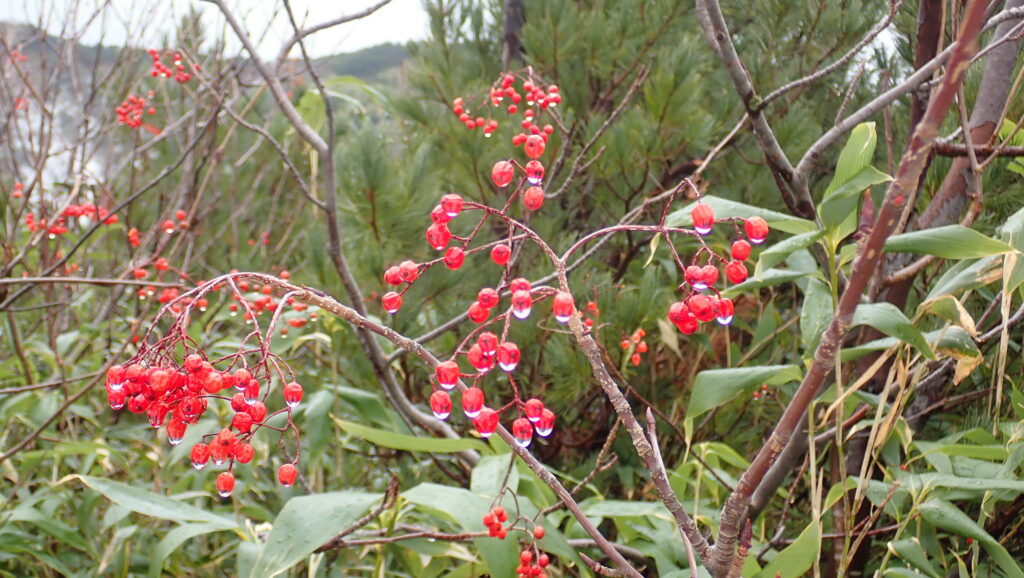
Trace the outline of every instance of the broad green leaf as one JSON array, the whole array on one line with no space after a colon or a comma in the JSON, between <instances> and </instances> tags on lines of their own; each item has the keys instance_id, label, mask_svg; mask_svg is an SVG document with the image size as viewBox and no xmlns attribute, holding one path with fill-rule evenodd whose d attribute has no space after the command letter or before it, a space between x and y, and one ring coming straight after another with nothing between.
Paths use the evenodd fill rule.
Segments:
<instances>
[{"instance_id":1,"label":"broad green leaf","mask_svg":"<svg viewBox=\"0 0 1024 578\"><path fill-rule=\"evenodd\" d=\"M951 294L988 285L1002 279L1002 258L991 256L975 261L965 261L958 263L945 272L933 285L925 300L930 300L942 295Z\"/></svg>"},{"instance_id":2,"label":"broad green leaf","mask_svg":"<svg viewBox=\"0 0 1024 578\"><path fill-rule=\"evenodd\" d=\"M891 181L892 177L870 166L865 166L852 179L838 188L821 202L818 211L823 225L833 233L832 239L841 239L855 230L858 220L858 207L862 193L870 187Z\"/></svg>"},{"instance_id":3,"label":"broad green leaf","mask_svg":"<svg viewBox=\"0 0 1024 578\"><path fill-rule=\"evenodd\" d=\"M958 326L951 326L942 331L934 347L938 353L956 359L956 367L953 380L955 385L959 383L984 362L984 357L971 335L965 330Z\"/></svg>"},{"instance_id":4,"label":"broad green leaf","mask_svg":"<svg viewBox=\"0 0 1024 578\"><path fill-rule=\"evenodd\" d=\"M621 517L661 517L667 520L673 520L671 515L661 502L644 502L620 500L607 500L595 499L587 500L580 504L581 510L590 517L608 517L612 518Z\"/></svg>"},{"instance_id":5,"label":"broad green leaf","mask_svg":"<svg viewBox=\"0 0 1024 578\"><path fill-rule=\"evenodd\" d=\"M1001 254L1014 249L1005 243L986 236L972 229L959 225L949 225L941 227L901 234L889 238L885 244L885 250L892 252L902 252L937 256L946 259L972 259Z\"/></svg>"},{"instance_id":6,"label":"broad green leaf","mask_svg":"<svg viewBox=\"0 0 1024 578\"><path fill-rule=\"evenodd\" d=\"M810 232L801 234L790 237L766 249L759 255L754 274L755 277L760 277L762 272L784 261L791 254L795 251L809 247L824 235L824 231L812 231Z\"/></svg>"},{"instance_id":7,"label":"broad green leaf","mask_svg":"<svg viewBox=\"0 0 1024 578\"><path fill-rule=\"evenodd\" d=\"M937 498L932 498L917 507L923 519L936 526L959 535L972 538L979 542L996 562L1006 575L1015 578L1024 578L1024 572L1005 548L973 520L951 503Z\"/></svg>"},{"instance_id":8,"label":"broad green leaf","mask_svg":"<svg viewBox=\"0 0 1024 578\"><path fill-rule=\"evenodd\" d=\"M17 522L24 522L34 525L47 534L59 540L61 544L76 548L84 552L92 553L92 550L78 532L63 522L50 516L44 514L38 510L26 504L16 508L4 517L4 521Z\"/></svg>"},{"instance_id":9,"label":"broad green leaf","mask_svg":"<svg viewBox=\"0 0 1024 578\"><path fill-rule=\"evenodd\" d=\"M801 340L806 356L811 356L815 350L822 334L833 316L834 309L832 296L828 286L816 279L809 279L805 292L804 302L801 308L800 324Z\"/></svg>"},{"instance_id":10,"label":"broad green leaf","mask_svg":"<svg viewBox=\"0 0 1024 578\"><path fill-rule=\"evenodd\" d=\"M267 578L280 574L306 558L317 549L343 530L350 526L382 499L383 495L353 491L344 491L296 497L289 500L275 520L267 541L250 573L253 578Z\"/></svg>"},{"instance_id":11,"label":"broad green leaf","mask_svg":"<svg viewBox=\"0 0 1024 578\"><path fill-rule=\"evenodd\" d=\"M929 472L931 473L917 474L904 476L901 480L905 487L910 487L914 486L932 488L943 488L979 492L1004 491L1024 493L1024 480L964 477L941 473Z\"/></svg>"},{"instance_id":12,"label":"broad green leaf","mask_svg":"<svg viewBox=\"0 0 1024 578\"><path fill-rule=\"evenodd\" d=\"M923 335L905 315L896 307L889 303L877 303L858 305L853 317L853 325L868 325L887 335L898 338L914 347L929 359L934 359L934 353Z\"/></svg>"},{"instance_id":13,"label":"broad green leaf","mask_svg":"<svg viewBox=\"0 0 1024 578\"><path fill-rule=\"evenodd\" d=\"M485 453L490 453L487 445L479 440L471 439L420 438L365 426L333 417L334 421L340 429L354 436L379 446L394 449L413 452L448 453L470 450L475 450Z\"/></svg>"},{"instance_id":14,"label":"broad green leaf","mask_svg":"<svg viewBox=\"0 0 1024 578\"><path fill-rule=\"evenodd\" d=\"M938 578L942 576L929 561L929 557L922 547L920 541L916 538L910 538L901 540L888 542L887 547L890 552L911 564L918 569L924 572L929 576L933 578Z\"/></svg>"},{"instance_id":15,"label":"broad green leaf","mask_svg":"<svg viewBox=\"0 0 1024 578\"><path fill-rule=\"evenodd\" d=\"M811 567L819 555L821 543L821 531L819 523L812 521L801 533L795 541L781 552L756 576L767 578L773 578L777 575L788 576L803 576Z\"/></svg>"},{"instance_id":16,"label":"broad green leaf","mask_svg":"<svg viewBox=\"0 0 1024 578\"><path fill-rule=\"evenodd\" d=\"M503 481L512 491L516 491L518 484L518 472L515 466L514 457L509 453L482 457L472 471L470 490L478 495L495 496L501 491Z\"/></svg>"},{"instance_id":17,"label":"broad green leaf","mask_svg":"<svg viewBox=\"0 0 1024 578\"><path fill-rule=\"evenodd\" d=\"M701 198L701 202L709 205L714 211L716 219L731 217L748 218L752 216L759 216L765 219L771 228L792 234L798 234L818 230L817 225L812 221L802 219L785 214L709 195ZM670 214L665 223L671 227L693 226L690 213L696 203L692 203Z\"/></svg>"},{"instance_id":18,"label":"broad green leaf","mask_svg":"<svg viewBox=\"0 0 1024 578\"><path fill-rule=\"evenodd\" d=\"M866 122L858 125L851 130L850 135L838 158L834 176L825 193L825 199L840 187L851 181L863 168L870 165L877 145L877 134L874 122Z\"/></svg>"},{"instance_id":19,"label":"broad green leaf","mask_svg":"<svg viewBox=\"0 0 1024 578\"><path fill-rule=\"evenodd\" d=\"M464 489L444 486L425 482L401 494L404 499L419 506L443 512L465 531L477 532L486 530L482 522L482 517L492 505L490 500ZM479 551L493 578L512 578L515 574L514 570L518 563L518 551L513 540L497 540L486 538L478 538L473 540L474 547Z\"/></svg>"},{"instance_id":20,"label":"broad green leaf","mask_svg":"<svg viewBox=\"0 0 1024 578\"><path fill-rule=\"evenodd\" d=\"M168 556L188 540L194 537L224 530L224 528L209 524L183 524L168 532L159 543L150 558L149 574L150 578L159 578L163 573L164 562Z\"/></svg>"},{"instance_id":21,"label":"broad green leaf","mask_svg":"<svg viewBox=\"0 0 1024 578\"><path fill-rule=\"evenodd\" d=\"M235 529L239 527L235 521L180 501L136 487L102 478L81 475L71 476L77 478L91 488L99 492L115 503L127 509L147 516L179 522L203 522L221 529Z\"/></svg>"},{"instance_id":22,"label":"broad green leaf","mask_svg":"<svg viewBox=\"0 0 1024 578\"><path fill-rule=\"evenodd\" d=\"M758 277L752 277L746 281L738 285L734 285L722 291L722 295L727 297L739 295L752 292L760 288L782 284L803 279L808 277L807 273L800 271L773 268L765 271Z\"/></svg>"},{"instance_id":23,"label":"broad green leaf","mask_svg":"<svg viewBox=\"0 0 1024 578\"><path fill-rule=\"evenodd\" d=\"M971 336L977 336L976 326L973 318L962 304L956 297L949 295L945 295L922 303L918 307L918 315L926 313L932 313L947 321L960 327L967 331Z\"/></svg>"},{"instance_id":24,"label":"broad green leaf","mask_svg":"<svg viewBox=\"0 0 1024 578\"><path fill-rule=\"evenodd\" d=\"M698 373L694 381L693 390L686 411L686 419L693 419L712 409L725 404L739 394L759 387L764 383L771 385L777 385L802 379L803 373L797 365L774 365L724 369L706 370Z\"/></svg>"}]
</instances>

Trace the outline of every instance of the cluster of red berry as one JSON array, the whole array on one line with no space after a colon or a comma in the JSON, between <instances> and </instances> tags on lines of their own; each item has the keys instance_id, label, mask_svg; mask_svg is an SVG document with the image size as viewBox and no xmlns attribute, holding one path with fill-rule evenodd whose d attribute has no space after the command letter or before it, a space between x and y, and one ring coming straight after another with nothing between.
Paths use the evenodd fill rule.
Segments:
<instances>
[{"instance_id":1,"label":"cluster of red berry","mask_svg":"<svg viewBox=\"0 0 1024 578\"><path fill-rule=\"evenodd\" d=\"M234 412L230 426L217 433L203 436L210 441L195 444L191 450L192 466L201 471L210 462L217 466L228 463L228 469L217 477L216 485L221 497L229 496L234 486L234 477L231 471L235 463L249 463L254 457L252 437L260 427L282 432L286 430L267 424L269 419L285 411L291 424L291 411L302 400L303 388L298 383L290 382L283 386L284 409L270 415L265 404L270 390L262 388L259 380L248 368L220 371L198 353L188 354L179 367L167 353L175 347L174 338L165 338L152 350L141 349L138 355L126 365L115 365L108 370L106 381L107 400L112 409L119 410L125 407L132 413L146 413L153 428L166 426L168 441L174 446L181 442L189 426L197 423L207 410L210 398L226 400ZM286 486L293 484L297 474L295 464L297 457L278 471L279 481ZM237 392L229 398L222 391L233 389ZM266 382L270 381L269 370L265 364Z\"/></svg>"},{"instance_id":2,"label":"cluster of red berry","mask_svg":"<svg viewBox=\"0 0 1024 578\"><path fill-rule=\"evenodd\" d=\"M632 347L632 352L630 355L630 361L635 366L639 366L642 360L642 355L648 352L649 347L644 338L646 335L645 329L639 328L628 338L621 341L621 348L628 352Z\"/></svg>"},{"instance_id":3,"label":"cluster of red berry","mask_svg":"<svg viewBox=\"0 0 1024 578\"><path fill-rule=\"evenodd\" d=\"M517 578L547 578L544 569L550 564L550 557L545 553L541 553L535 557L534 553L531 549L527 548L521 551L520 558L520 566L516 567ZM543 527L537 526L535 529L535 535L539 533L538 539L544 537Z\"/></svg>"},{"instance_id":4,"label":"cluster of red berry","mask_svg":"<svg viewBox=\"0 0 1024 578\"><path fill-rule=\"evenodd\" d=\"M144 113L147 112L151 115L155 114L155 109L151 107L146 110L147 102L145 98L135 95L129 95L115 110L119 124L135 129L142 126Z\"/></svg>"},{"instance_id":5,"label":"cluster of red berry","mask_svg":"<svg viewBox=\"0 0 1024 578\"><path fill-rule=\"evenodd\" d=\"M12 198L18 199L23 197L24 192L24 187L23 183L19 182L15 182L14 187L12 194Z\"/></svg>"},{"instance_id":6,"label":"cluster of red berry","mask_svg":"<svg viewBox=\"0 0 1024 578\"><path fill-rule=\"evenodd\" d=\"M697 331L700 324L715 320L722 325L728 325L732 320L735 308L732 300L721 296L715 286L719 278L719 268L710 262L716 259L725 264L725 276L733 285L745 282L749 274L744 263L751 255L751 244L762 244L770 231L767 223L762 217L754 216L747 219L724 219L720 221L743 222L747 239L739 239L733 242L730 252L731 259L726 259L707 249L708 261L703 267L695 262L683 268L684 282L680 287L687 296L671 305L668 312L668 318L683 334L690 335ZM705 203L698 203L691 212L694 230L703 237L711 232L716 221L713 209ZM706 247L695 255L695 261L705 252ZM714 294L704 294L707 290Z\"/></svg>"},{"instance_id":7,"label":"cluster of red berry","mask_svg":"<svg viewBox=\"0 0 1024 578\"><path fill-rule=\"evenodd\" d=\"M174 71L163 63L163 57L159 51L151 48L147 51L153 61L153 65L151 71L151 76L155 78L170 78L173 71L174 79L181 84L185 84L191 80L191 74L186 71L181 53L177 51L174 52L172 59L174 67ZM196 64L194 68L198 69L200 65Z\"/></svg>"},{"instance_id":8,"label":"cluster of red berry","mask_svg":"<svg viewBox=\"0 0 1024 578\"><path fill-rule=\"evenodd\" d=\"M37 231L46 230L51 240L68 232L68 224L70 219L82 219L100 222L106 225L112 225L119 222L117 215L112 215L105 209L93 204L85 204L81 205L70 205L57 217L50 222L44 217L37 218L34 213L27 213L24 218L25 227L30 231Z\"/></svg>"}]
</instances>

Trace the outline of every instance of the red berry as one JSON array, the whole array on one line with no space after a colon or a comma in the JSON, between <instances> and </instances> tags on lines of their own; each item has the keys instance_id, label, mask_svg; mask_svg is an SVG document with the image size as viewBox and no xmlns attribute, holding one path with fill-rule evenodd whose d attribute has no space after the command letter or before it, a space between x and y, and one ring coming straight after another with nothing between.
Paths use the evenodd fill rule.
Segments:
<instances>
[{"instance_id":1,"label":"red berry","mask_svg":"<svg viewBox=\"0 0 1024 578\"><path fill-rule=\"evenodd\" d=\"M536 185L528 188L523 194L523 201L525 206L530 210L538 210L542 205L545 199L545 193L541 187Z\"/></svg>"},{"instance_id":2,"label":"red berry","mask_svg":"<svg viewBox=\"0 0 1024 578\"><path fill-rule=\"evenodd\" d=\"M537 434L543 437L547 437L553 432L556 416L550 409L544 408L541 413L540 418L535 425Z\"/></svg>"},{"instance_id":3,"label":"red berry","mask_svg":"<svg viewBox=\"0 0 1024 578\"><path fill-rule=\"evenodd\" d=\"M512 300L513 315L519 319L524 319L528 317L532 308L532 297L529 290L517 290L513 292L511 302Z\"/></svg>"},{"instance_id":4,"label":"red berry","mask_svg":"<svg viewBox=\"0 0 1024 578\"><path fill-rule=\"evenodd\" d=\"M696 231L702 235L706 235L711 232L714 221L714 210L708 205L703 203L699 203L691 210L691 217Z\"/></svg>"},{"instance_id":5,"label":"red berry","mask_svg":"<svg viewBox=\"0 0 1024 578\"><path fill-rule=\"evenodd\" d=\"M490 309L495 307L498 305L500 297L498 292L492 288L485 288L478 291L477 301L483 308Z\"/></svg>"},{"instance_id":6,"label":"red berry","mask_svg":"<svg viewBox=\"0 0 1024 578\"><path fill-rule=\"evenodd\" d=\"M706 322L715 318L716 312L711 300L709 297L701 294L696 294L687 299L686 304L689 311L701 321Z\"/></svg>"},{"instance_id":7,"label":"red berry","mask_svg":"<svg viewBox=\"0 0 1024 578\"><path fill-rule=\"evenodd\" d=\"M429 245L434 249L439 251L445 249L452 237L447 225L434 223L426 230L425 237Z\"/></svg>"},{"instance_id":8,"label":"red berry","mask_svg":"<svg viewBox=\"0 0 1024 578\"><path fill-rule=\"evenodd\" d=\"M550 562L550 557L546 554L542 554L538 557L537 562L538 566L542 567L546 567Z\"/></svg>"},{"instance_id":9,"label":"red berry","mask_svg":"<svg viewBox=\"0 0 1024 578\"><path fill-rule=\"evenodd\" d=\"M519 277L521 278L516 278L510 281L509 286L509 290L513 292L520 291L529 291L531 288L531 283L527 279Z\"/></svg>"},{"instance_id":10,"label":"red berry","mask_svg":"<svg viewBox=\"0 0 1024 578\"><path fill-rule=\"evenodd\" d=\"M727 298L723 298L719 300L718 309L717 322L722 325L728 325L731 321L734 315L734 305L731 299Z\"/></svg>"},{"instance_id":11,"label":"red berry","mask_svg":"<svg viewBox=\"0 0 1024 578\"><path fill-rule=\"evenodd\" d=\"M382 298L382 304L385 310L390 314L394 314L398 312L402 305L402 296L395 292L387 292Z\"/></svg>"},{"instance_id":12,"label":"red berry","mask_svg":"<svg viewBox=\"0 0 1024 578\"><path fill-rule=\"evenodd\" d=\"M470 348L466 355L469 361L477 371L482 373L488 371L494 366L495 356L484 354L479 344L473 344Z\"/></svg>"},{"instance_id":13,"label":"red berry","mask_svg":"<svg viewBox=\"0 0 1024 578\"><path fill-rule=\"evenodd\" d=\"M544 404L539 399L531 398L524 403L524 412L529 421L534 422L538 422L544 409Z\"/></svg>"},{"instance_id":14,"label":"red berry","mask_svg":"<svg viewBox=\"0 0 1024 578\"><path fill-rule=\"evenodd\" d=\"M242 433L247 433L251 430L253 423L253 419L251 415L247 413L241 412L235 414L232 420L233 427Z\"/></svg>"},{"instance_id":15,"label":"red berry","mask_svg":"<svg viewBox=\"0 0 1024 578\"><path fill-rule=\"evenodd\" d=\"M464 250L459 247L451 247L446 250L443 261L450 270L456 270L460 268L464 262L465 258Z\"/></svg>"},{"instance_id":16,"label":"red berry","mask_svg":"<svg viewBox=\"0 0 1024 578\"><path fill-rule=\"evenodd\" d=\"M545 535L545 531L544 527L537 525L534 529L534 537L537 539L543 539ZM540 562L540 558L538 558L538 563Z\"/></svg>"},{"instance_id":17,"label":"red berry","mask_svg":"<svg viewBox=\"0 0 1024 578\"><path fill-rule=\"evenodd\" d=\"M446 419L450 414L452 407L452 403L449 394L444 391L438 390L433 392L429 400L432 411L436 418L442 420Z\"/></svg>"},{"instance_id":18,"label":"red berry","mask_svg":"<svg viewBox=\"0 0 1024 578\"><path fill-rule=\"evenodd\" d=\"M402 281L410 283L416 280L419 275L419 267L414 261L406 260L399 264L399 276Z\"/></svg>"},{"instance_id":19,"label":"red berry","mask_svg":"<svg viewBox=\"0 0 1024 578\"><path fill-rule=\"evenodd\" d=\"M453 218L459 214L463 207L463 199L458 194L447 194L441 198L440 205L449 218Z\"/></svg>"},{"instance_id":20,"label":"red berry","mask_svg":"<svg viewBox=\"0 0 1024 578\"><path fill-rule=\"evenodd\" d=\"M499 266L503 266L507 264L511 256L511 248L506 244L498 244L492 248L491 255L492 260Z\"/></svg>"},{"instance_id":21,"label":"red berry","mask_svg":"<svg viewBox=\"0 0 1024 578\"><path fill-rule=\"evenodd\" d=\"M719 271L717 267L709 264L701 268L701 279L706 286L709 287L713 286L717 282L719 275Z\"/></svg>"},{"instance_id":22,"label":"red berry","mask_svg":"<svg viewBox=\"0 0 1024 578\"><path fill-rule=\"evenodd\" d=\"M433 223L441 225L447 224L451 219L440 205L436 205L432 210L430 215Z\"/></svg>"},{"instance_id":23,"label":"red berry","mask_svg":"<svg viewBox=\"0 0 1024 578\"><path fill-rule=\"evenodd\" d=\"M278 479L282 486L288 487L294 484L298 473L297 469L293 464L287 463L281 466L278 471Z\"/></svg>"},{"instance_id":24,"label":"red berry","mask_svg":"<svg viewBox=\"0 0 1024 578\"><path fill-rule=\"evenodd\" d=\"M512 428L513 436L518 444L522 447L527 447L532 440L534 427L532 423L525 417L521 417L514 420Z\"/></svg>"},{"instance_id":25,"label":"red berry","mask_svg":"<svg viewBox=\"0 0 1024 578\"><path fill-rule=\"evenodd\" d=\"M731 248L731 256L733 260L744 261L750 256L751 250L751 245L746 241L741 239L734 242Z\"/></svg>"},{"instance_id":26,"label":"red berry","mask_svg":"<svg viewBox=\"0 0 1024 578\"><path fill-rule=\"evenodd\" d=\"M191 461L194 468L198 470L204 469L210 458L211 453L208 445L201 443L196 443L191 450Z\"/></svg>"},{"instance_id":27,"label":"red berry","mask_svg":"<svg viewBox=\"0 0 1024 578\"><path fill-rule=\"evenodd\" d=\"M235 486L235 479L231 472L221 472L216 479L216 485L219 495L224 498L230 496Z\"/></svg>"},{"instance_id":28,"label":"red berry","mask_svg":"<svg viewBox=\"0 0 1024 578\"><path fill-rule=\"evenodd\" d=\"M303 394L303 389L301 385L295 382L290 382L284 386L283 393L286 404L289 408L294 408L301 401Z\"/></svg>"},{"instance_id":29,"label":"red berry","mask_svg":"<svg viewBox=\"0 0 1024 578\"><path fill-rule=\"evenodd\" d=\"M555 296L553 300L553 312L556 320L560 323L567 323L575 310L573 296L569 293L560 291Z\"/></svg>"},{"instance_id":30,"label":"red berry","mask_svg":"<svg viewBox=\"0 0 1024 578\"><path fill-rule=\"evenodd\" d=\"M767 223L763 218L756 216L750 218L746 221L744 226L746 234L754 244L761 244L766 238L769 231L769 227Z\"/></svg>"},{"instance_id":31,"label":"red berry","mask_svg":"<svg viewBox=\"0 0 1024 578\"><path fill-rule=\"evenodd\" d=\"M481 389L475 386L469 388L462 392L461 399L462 408L467 418L472 419L476 418L480 413L484 404L484 395Z\"/></svg>"},{"instance_id":32,"label":"red berry","mask_svg":"<svg viewBox=\"0 0 1024 578\"><path fill-rule=\"evenodd\" d=\"M546 144L542 136L534 134L528 137L524 145L524 150L530 159L536 159L543 155Z\"/></svg>"},{"instance_id":33,"label":"red berry","mask_svg":"<svg viewBox=\"0 0 1024 578\"><path fill-rule=\"evenodd\" d=\"M494 355L498 348L498 338L493 332L485 332L480 334L477 340L477 343L480 347L483 354L489 356Z\"/></svg>"},{"instance_id":34,"label":"red berry","mask_svg":"<svg viewBox=\"0 0 1024 578\"><path fill-rule=\"evenodd\" d=\"M505 160L496 162L492 169L492 180L497 187L504 188L510 184L514 176L514 165L510 162Z\"/></svg>"},{"instance_id":35,"label":"red berry","mask_svg":"<svg viewBox=\"0 0 1024 578\"><path fill-rule=\"evenodd\" d=\"M187 427L186 423L174 417L168 424L167 429L168 440L171 445L176 446L181 442L185 434Z\"/></svg>"},{"instance_id":36,"label":"red berry","mask_svg":"<svg viewBox=\"0 0 1024 578\"><path fill-rule=\"evenodd\" d=\"M736 284L744 282L748 276L748 272L745 266L742 262L733 260L729 262L726 267L726 275L730 282Z\"/></svg>"},{"instance_id":37,"label":"red berry","mask_svg":"<svg viewBox=\"0 0 1024 578\"><path fill-rule=\"evenodd\" d=\"M460 376L460 369L457 362L451 360L440 363L435 369L435 375L440 386L446 389L452 389L457 382Z\"/></svg>"},{"instance_id":38,"label":"red berry","mask_svg":"<svg viewBox=\"0 0 1024 578\"><path fill-rule=\"evenodd\" d=\"M244 442L240 442L234 445L232 453L235 460L240 463L249 463L253 459L255 451L252 445Z\"/></svg>"},{"instance_id":39,"label":"red berry","mask_svg":"<svg viewBox=\"0 0 1024 578\"><path fill-rule=\"evenodd\" d=\"M499 365L504 371L509 372L513 371L516 367L520 359L520 351L518 347L515 343L506 341L500 344L497 350L497 360Z\"/></svg>"},{"instance_id":40,"label":"red berry","mask_svg":"<svg viewBox=\"0 0 1024 578\"><path fill-rule=\"evenodd\" d=\"M499 421L499 416L493 409L485 407L480 410L476 418L473 419L473 423L480 436L484 438L490 437L497 429Z\"/></svg>"},{"instance_id":41,"label":"red berry","mask_svg":"<svg viewBox=\"0 0 1024 578\"><path fill-rule=\"evenodd\" d=\"M525 167L526 178L531 185L539 185L542 183L545 172L544 166L538 160L530 160Z\"/></svg>"},{"instance_id":42,"label":"red berry","mask_svg":"<svg viewBox=\"0 0 1024 578\"><path fill-rule=\"evenodd\" d=\"M478 324L483 323L490 315L490 310L481 306L478 301L474 301L469 308L467 315L471 321Z\"/></svg>"}]
</instances>

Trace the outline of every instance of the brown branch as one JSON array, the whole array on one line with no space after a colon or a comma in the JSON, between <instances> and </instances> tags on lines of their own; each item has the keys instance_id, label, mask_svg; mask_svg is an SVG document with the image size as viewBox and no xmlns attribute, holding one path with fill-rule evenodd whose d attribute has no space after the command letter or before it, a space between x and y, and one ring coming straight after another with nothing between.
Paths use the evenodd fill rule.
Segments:
<instances>
[{"instance_id":1,"label":"brown branch","mask_svg":"<svg viewBox=\"0 0 1024 578\"><path fill-rule=\"evenodd\" d=\"M734 558L737 539L754 491L788 443L826 377L833 369L840 346L850 327L854 312L880 262L885 241L893 231L908 198L916 188L938 131L978 47L977 38L982 26L985 4L984 0L971 0L966 9L959 36L950 56L948 69L921 122L916 128L882 204L874 228L858 249L849 282L840 299L837 310L821 340L805 377L768 440L758 453L723 507L718 538L708 565L713 571L729 567Z\"/></svg>"},{"instance_id":2,"label":"brown branch","mask_svg":"<svg viewBox=\"0 0 1024 578\"><path fill-rule=\"evenodd\" d=\"M368 17L391 2L393 0L382 0L362 11L348 15L343 15L335 19L297 30L295 34L283 43L276 60L274 69L279 71L281 66L288 57L288 55L293 47L307 36L330 28Z\"/></svg>"},{"instance_id":3,"label":"brown branch","mask_svg":"<svg viewBox=\"0 0 1024 578\"><path fill-rule=\"evenodd\" d=\"M328 542L317 548L316 552L322 552L342 548L344 543L344 538L365 526L384 512L393 506L398 495L399 488L398 477L392 476L384 497L381 503L369 513L358 520L350 526L340 532Z\"/></svg>"},{"instance_id":4,"label":"brown branch","mask_svg":"<svg viewBox=\"0 0 1024 578\"><path fill-rule=\"evenodd\" d=\"M807 219L816 219L816 211L807 183L807 179L794 168L782 149L759 104L759 99L744 66L737 53L717 0L697 0L697 11L702 15L701 24L709 24L713 29L705 32L712 49L720 59L730 76L747 113L750 117L755 138L773 172L784 183L779 188L786 205L794 215Z\"/></svg>"},{"instance_id":5,"label":"brown branch","mask_svg":"<svg viewBox=\"0 0 1024 578\"><path fill-rule=\"evenodd\" d=\"M1024 146L1004 146L1002 147L990 145L975 145L973 148L974 153L980 158L984 158L992 156L1007 157L1024 157ZM969 149L966 144L940 143L935 145L935 153L941 156L958 157L967 156Z\"/></svg>"}]
</instances>

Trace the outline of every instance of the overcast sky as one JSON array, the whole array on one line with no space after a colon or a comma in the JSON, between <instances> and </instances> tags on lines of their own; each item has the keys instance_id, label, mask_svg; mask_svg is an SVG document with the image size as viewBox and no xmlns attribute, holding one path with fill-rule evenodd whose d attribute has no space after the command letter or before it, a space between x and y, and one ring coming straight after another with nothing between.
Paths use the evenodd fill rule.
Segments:
<instances>
[{"instance_id":1,"label":"overcast sky","mask_svg":"<svg viewBox=\"0 0 1024 578\"><path fill-rule=\"evenodd\" d=\"M141 48L160 47L157 41L167 31L173 30L177 17L193 6L201 10L209 31L221 30L224 20L215 6L196 0L109 0L112 7L104 10L101 17L95 17L98 8L106 4L105 0L0 0L0 20L38 24L41 18L49 32L58 35L69 13L73 13L80 26L87 26L83 41L87 44L94 44L105 34L107 44L124 44L127 38L139 37L139 31L146 29ZM428 20L421 0L393 0L389 4L367 18L317 33L309 38L306 45L314 57L352 51L386 42L402 43L425 38L428 34ZM292 34L292 28L279 0L228 0L228 4L243 21L256 41L263 36L258 45L261 56L268 58L275 56L283 40ZM362 11L380 0L290 0L297 19L311 25L343 15ZM229 43L229 48L238 51L241 45ZM297 48L292 55L298 56Z\"/></svg>"}]
</instances>

